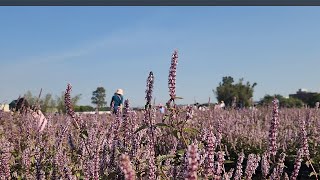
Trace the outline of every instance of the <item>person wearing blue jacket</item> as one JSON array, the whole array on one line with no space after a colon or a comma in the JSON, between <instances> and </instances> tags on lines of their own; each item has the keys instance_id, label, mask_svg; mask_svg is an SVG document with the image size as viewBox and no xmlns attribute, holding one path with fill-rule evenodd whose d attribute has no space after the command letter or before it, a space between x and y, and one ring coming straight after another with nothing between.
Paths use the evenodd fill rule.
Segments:
<instances>
[{"instance_id":1,"label":"person wearing blue jacket","mask_svg":"<svg viewBox=\"0 0 320 180\"><path fill-rule=\"evenodd\" d=\"M110 107L114 109L111 109L115 115L117 113L118 107L120 107L120 111L122 111L124 100L123 94L123 90L121 89L117 89L117 90L113 96L110 103Z\"/></svg>"}]
</instances>

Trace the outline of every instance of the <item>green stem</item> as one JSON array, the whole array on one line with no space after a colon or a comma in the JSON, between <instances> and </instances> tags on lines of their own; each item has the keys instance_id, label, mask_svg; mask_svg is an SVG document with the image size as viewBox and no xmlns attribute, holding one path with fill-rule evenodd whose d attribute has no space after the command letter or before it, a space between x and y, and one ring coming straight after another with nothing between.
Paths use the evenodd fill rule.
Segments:
<instances>
[{"instance_id":1,"label":"green stem","mask_svg":"<svg viewBox=\"0 0 320 180\"><path fill-rule=\"evenodd\" d=\"M316 171L311 162L310 158L308 156L307 159L311 166L316 177L316 180L318 180L318 176Z\"/></svg>"}]
</instances>

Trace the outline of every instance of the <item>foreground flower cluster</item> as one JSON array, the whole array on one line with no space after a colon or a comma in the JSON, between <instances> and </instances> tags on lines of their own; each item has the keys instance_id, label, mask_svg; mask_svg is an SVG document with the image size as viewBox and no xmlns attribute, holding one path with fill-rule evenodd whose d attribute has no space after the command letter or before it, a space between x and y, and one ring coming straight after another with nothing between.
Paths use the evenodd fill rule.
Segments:
<instances>
[{"instance_id":1,"label":"foreground flower cluster","mask_svg":"<svg viewBox=\"0 0 320 180\"><path fill-rule=\"evenodd\" d=\"M125 101L124 110L112 115L85 115L77 116L74 112L70 103L71 85L67 85L65 96L67 115L47 115L48 125L43 133L37 133L31 114L8 114L2 113L0 117L0 179L72 179L126 179L130 180L141 179L220 179L300 179L316 179L319 172L320 150L320 111L316 109L279 109L275 98L272 109L265 108L236 110L225 110L210 108L205 111L200 111L190 106L184 107L176 106L174 100L176 96L175 87L176 76L175 71L178 56L176 50L173 55L168 84L170 94L167 114L160 114L151 103L155 75L151 71L147 79L146 100L145 109L140 111L132 111L129 100Z\"/></svg>"}]
</instances>

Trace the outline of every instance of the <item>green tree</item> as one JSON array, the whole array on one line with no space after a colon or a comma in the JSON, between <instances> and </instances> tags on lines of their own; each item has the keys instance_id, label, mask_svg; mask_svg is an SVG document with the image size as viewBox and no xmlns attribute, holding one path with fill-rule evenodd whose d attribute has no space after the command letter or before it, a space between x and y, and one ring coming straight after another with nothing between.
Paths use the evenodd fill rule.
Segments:
<instances>
[{"instance_id":1,"label":"green tree","mask_svg":"<svg viewBox=\"0 0 320 180\"><path fill-rule=\"evenodd\" d=\"M308 100L304 102L310 107L315 107L315 103L318 102L320 102L320 93L317 93L311 96L311 97L307 99Z\"/></svg>"},{"instance_id":2,"label":"green tree","mask_svg":"<svg viewBox=\"0 0 320 180\"><path fill-rule=\"evenodd\" d=\"M35 105L36 101L37 101L38 97L33 95L31 92L31 91L28 90L24 95L23 97L27 100L30 105Z\"/></svg>"},{"instance_id":3,"label":"green tree","mask_svg":"<svg viewBox=\"0 0 320 180\"><path fill-rule=\"evenodd\" d=\"M50 93L45 94L44 96L39 98L39 97L32 94L31 91L27 91L24 95L24 96L29 103L31 105L35 106L39 105L41 109L41 111L45 113L51 111L55 108L56 104L54 99L52 98L52 94Z\"/></svg>"},{"instance_id":4,"label":"green tree","mask_svg":"<svg viewBox=\"0 0 320 180\"><path fill-rule=\"evenodd\" d=\"M105 106L106 106L107 103L105 99L106 97L106 90L102 87L97 87L97 88L94 92L93 90L91 101L92 99L92 104L95 104L97 107L99 109Z\"/></svg>"},{"instance_id":5,"label":"green tree","mask_svg":"<svg viewBox=\"0 0 320 180\"><path fill-rule=\"evenodd\" d=\"M274 95L266 95L259 101L259 105L266 106L271 106L272 101L274 98L275 96L279 101L279 106L282 107L289 108L298 107L298 108L303 106L304 102L299 99L290 97L288 98L283 97L282 95L276 94Z\"/></svg>"},{"instance_id":6,"label":"green tree","mask_svg":"<svg viewBox=\"0 0 320 180\"><path fill-rule=\"evenodd\" d=\"M234 83L234 79L230 76L227 76L222 78L222 82L220 82L218 87L214 90L213 90L216 96L218 101L224 101L227 106L231 106L233 100L235 96L237 100L240 104L241 102L243 106L250 106L251 104L251 98L253 97L254 87L258 84L253 82L252 86L249 82L243 83L244 79L243 78L239 79L238 83Z\"/></svg>"},{"instance_id":7,"label":"green tree","mask_svg":"<svg viewBox=\"0 0 320 180\"><path fill-rule=\"evenodd\" d=\"M52 94L49 93L45 95L40 101L40 105L42 112L48 112L49 109L53 107L51 107L52 103L51 105L52 101Z\"/></svg>"},{"instance_id":8,"label":"green tree","mask_svg":"<svg viewBox=\"0 0 320 180\"><path fill-rule=\"evenodd\" d=\"M87 105L85 106L75 106L74 109L75 112L83 112L94 111L94 107Z\"/></svg>"}]
</instances>

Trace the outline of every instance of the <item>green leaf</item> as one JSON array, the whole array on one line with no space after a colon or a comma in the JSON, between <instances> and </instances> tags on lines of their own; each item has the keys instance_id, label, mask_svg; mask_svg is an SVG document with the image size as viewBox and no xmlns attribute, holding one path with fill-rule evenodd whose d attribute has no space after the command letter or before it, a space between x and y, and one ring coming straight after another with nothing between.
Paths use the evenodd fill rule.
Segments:
<instances>
[{"instance_id":1,"label":"green leaf","mask_svg":"<svg viewBox=\"0 0 320 180\"><path fill-rule=\"evenodd\" d=\"M154 125L157 127L164 127L173 128L173 127L167 124L163 123L158 123Z\"/></svg>"},{"instance_id":2,"label":"green leaf","mask_svg":"<svg viewBox=\"0 0 320 180\"><path fill-rule=\"evenodd\" d=\"M225 159L224 164L232 164L236 162L231 160L230 160L226 160Z\"/></svg>"},{"instance_id":3,"label":"green leaf","mask_svg":"<svg viewBox=\"0 0 320 180\"><path fill-rule=\"evenodd\" d=\"M147 128L148 126L145 124L141 126L134 132L135 134L142 130Z\"/></svg>"},{"instance_id":4,"label":"green leaf","mask_svg":"<svg viewBox=\"0 0 320 180\"><path fill-rule=\"evenodd\" d=\"M157 164L161 164L161 162L166 160L169 159L176 157L174 156L176 155L168 154L166 155L161 155L157 157Z\"/></svg>"},{"instance_id":5,"label":"green leaf","mask_svg":"<svg viewBox=\"0 0 320 180\"><path fill-rule=\"evenodd\" d=\"M178 130L175 130L171 132L172 135L178 139L179 139L179 137Z\"/></svg>"},{"instance_id":6,"label":"green leaf","mask_svg":"<svg viewBox=\"0 0 320 180\"><path fill-rule=\"evenodd\" d=\"M185 153L185 149L179 149L181 150L177 150L176 153L181 156Z\"/></svg>"},{"instance_id":7,"label":"green leaf","mask_svg":"<svg viewBox=\"0 0 320 180\"><path fill-rule=\"evenodd\" d=\"M199 133L199 132L200 131L195 128L183 128L183 131L187 133L194 134L195 135Z\"/></svg>"}]
</instances>

